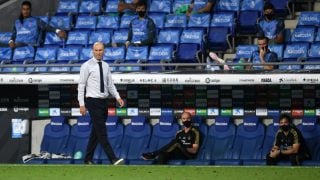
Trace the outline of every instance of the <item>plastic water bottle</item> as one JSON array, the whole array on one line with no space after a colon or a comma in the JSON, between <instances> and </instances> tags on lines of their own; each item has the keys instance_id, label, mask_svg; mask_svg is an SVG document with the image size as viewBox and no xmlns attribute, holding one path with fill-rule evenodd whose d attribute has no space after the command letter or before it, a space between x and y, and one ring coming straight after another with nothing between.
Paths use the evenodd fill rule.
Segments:
<instances>
[{"instance_id":1,"label":"plastic water bottle","mask_svg":"<svg viewBox=\"0 0 320 180\"><path fill-rule=\"evenodd\" d=\"M245 66L243 65L237 65L232 68L235 70L244 70L245 68ZM246 61L244 58L240 58L238 62L238 64L242 64L247 62Z\"/></svg>"}]
</instances>

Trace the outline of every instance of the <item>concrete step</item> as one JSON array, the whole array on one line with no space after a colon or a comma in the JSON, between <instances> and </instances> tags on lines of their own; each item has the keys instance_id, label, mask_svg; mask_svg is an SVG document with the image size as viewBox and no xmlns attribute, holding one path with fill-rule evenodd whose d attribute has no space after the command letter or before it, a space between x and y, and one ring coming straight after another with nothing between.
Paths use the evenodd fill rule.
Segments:
<instances>
[{"instance_id":1,"label":"concrete step","mask_svg":"<svg viewBox=\"0 0 320 180\"><path fill-rule=\"evenodd\" d=\"M224 58L222 58L226 60L227 59L234 59L236 55L237 54L224 54Z\"/></svg>"},{"instance_id":2,"label":"concrete step","mask_svg":"<svg viewBox=\"0 0 320 180\"><path fill-rule=\"evenodd\" d=\"M318 11L319 13L320 9L320 1L318 1L314 3L314 11Z\"/></svg>"},{"instance_id":3,"label":"concrete step","mask_svg":"<svg viewBox=\"0 0 320 180\"><path fill-rule=\"evenodd\" d=\"M298 21L299 20L285 20L284 24L285 22L285 28L288 29L295 29L297 25Z\"/></svg>"}]
</instances>

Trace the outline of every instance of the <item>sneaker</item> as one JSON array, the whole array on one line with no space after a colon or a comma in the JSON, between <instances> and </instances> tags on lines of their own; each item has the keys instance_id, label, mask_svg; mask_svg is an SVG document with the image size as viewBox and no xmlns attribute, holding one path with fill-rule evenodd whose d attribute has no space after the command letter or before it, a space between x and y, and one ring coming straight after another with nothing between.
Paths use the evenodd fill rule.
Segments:
<instances>
[{"instance_id":1,"label":"sneaker","mask_svg":"<svg viewBox=\"0 0 320 180\"><path fill-rule=\"evenodd\" d=\"M152 160L156 158L156 155L153 153L143 153L142 156L143 159L146 160Z\"/></svg>"},{"instance_id":2,"label":"sneaker","mask_svg":"<svg viewBox=\"0 0 320 180\"><path fill-rule=\"evenodd\" d=\"M122 158L117 160L112 164L115 165L123 165L124 163L124 159Z\"/></svg>"}]
</instances>

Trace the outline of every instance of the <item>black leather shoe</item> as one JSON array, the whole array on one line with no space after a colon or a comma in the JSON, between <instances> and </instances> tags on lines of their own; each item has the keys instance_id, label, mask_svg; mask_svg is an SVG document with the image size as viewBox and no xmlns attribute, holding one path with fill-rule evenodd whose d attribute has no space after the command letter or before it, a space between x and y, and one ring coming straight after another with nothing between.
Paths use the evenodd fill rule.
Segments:
<instances>
[{"instance_id":1,"label":"black leather shoe","mask_svg":"<svg viewBox=\"0 0 320 180\"><path fill-rule=\"evenodd\" d=\"M91 165L96 164L92 161L84 161L84 164Z\"/></svg>"}]
</instances>

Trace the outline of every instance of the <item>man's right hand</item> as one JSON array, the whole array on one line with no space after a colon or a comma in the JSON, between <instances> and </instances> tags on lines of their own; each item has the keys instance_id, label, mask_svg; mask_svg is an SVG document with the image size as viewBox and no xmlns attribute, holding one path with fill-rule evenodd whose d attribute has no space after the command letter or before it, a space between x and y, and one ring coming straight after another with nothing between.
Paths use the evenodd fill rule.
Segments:
<instances>
[{"instance_id":1,"label":"man's right hand","mask_svg":"<svg viewBox=\"0 0 320 180\"><path fill-rule=\"evenodd\" d=\"M10 48L14 48L15 46L15 45L14 41L10 41L9 44Z\"/></svg>"},{"instance_id":2,"label":"man's right hand","mask_svg":"<svg viewBox=\"0 0 320 180\"><path fill-rule=\"evenodd\" d=\"M86 115L86 110L85 106L80 106L80 113L82 116Z\"/></svg>"}]
</instances>

